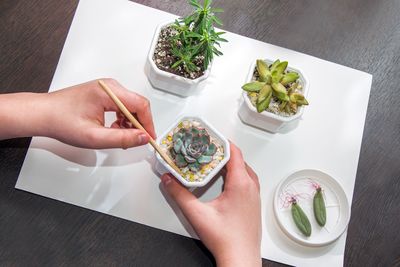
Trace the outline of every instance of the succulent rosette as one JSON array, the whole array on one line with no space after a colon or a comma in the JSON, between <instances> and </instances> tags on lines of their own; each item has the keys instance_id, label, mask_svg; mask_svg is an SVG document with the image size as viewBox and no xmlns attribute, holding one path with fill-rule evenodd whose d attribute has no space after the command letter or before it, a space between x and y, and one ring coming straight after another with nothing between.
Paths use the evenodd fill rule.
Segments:
<instances>
[{"instance_id":1,"label":"succulent rosette","mask_svg":"<svg viewBox=\"0 0 400 267\"><path fill-rule=\"evenodd\" d=\"M184 185L190 187L196 187L203 186L209 182L212 178L218 174L222 167L226 164L230 157L229 141L215 129L205 121L198 117L187 116L180 119L165 132L157 141L162 149L166 152L180 170L180 173L174 170L156 153L157 158L164 168L156 163L156 169L160 174L164 174L168 170Z\"/></svg>"},{"instance_id":2,"label":"succulent rosette","mask_svg":"<svg viewBox=\"0 0 400 267\"><path fill-rule=\"evenodd\" d=\"M217 152L217 146L212 142L210 137L206 129L195 127L193 126L189 128L182 128L177 132L173 134L172 141L172 145L170 149L170 153L176 165L180 168L188 167L190 171L195 172L199 171L203 165L210 163L213 159L213 155Z\"/></svg>"},{"instance_id":3,"label":"succulent rosette","mask_svg":"<svg viewBox=\"0 0 400 267\"><path fill-rule=\"evenodd\" d=\"M309 104L301 91L301 87L297 80L301 77L297 72L287 70L288 64L287 60L282 62L278 59L269 66L264 60L258 59L256 63L255 77L256 79L242 86L242 89L249 93L248 94L252 103L256 108L259 113L269 109L271 103L274 102L278 103L280 111L290 115L297 113L299 107Z\"/></svg>"}]
</instances>

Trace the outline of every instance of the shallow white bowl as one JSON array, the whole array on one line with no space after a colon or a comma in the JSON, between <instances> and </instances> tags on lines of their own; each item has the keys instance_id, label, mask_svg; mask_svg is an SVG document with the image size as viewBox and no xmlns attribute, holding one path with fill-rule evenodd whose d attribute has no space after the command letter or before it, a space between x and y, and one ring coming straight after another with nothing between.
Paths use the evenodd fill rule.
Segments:
<instances>
[{"instance_id":1,"label":"shallow white bowl","mask_svg":"<svg viewBox=\"0 0 400 267\"><path fill-rule=\"evenodd\" d=\"M247 124L274 133L278 132L289 125L294 123L301 118L304 110L304 105L299 108L297 113L289 117L285 117L277 115L267 111L264 111L260 113L257 112L256 107L254 107L249 98L246 91L243 90L242 95L242 101L239 108L238 114L242 121ZM306 98L307 96L309 87L309 83L302 72L298 69L289 65L287 69L290 71L294 71L298 73L300 77L299 76L300 83L303 87L303 93ZM249 72L246 79L246 83L251 82L252 80L254 71L256 67L256 60L250 67ZM273 60L266 59L267 64L269 65L273 63Z\"/></svg>"},{"instance_id":2,"label":"shallow white bowl","mask_svg":"<svg viewBox=\"0 0 400 267\"><path fill-rule=\"evenodd\" d=\"M206 129L210 136L217 140L224 148L224 159L201 181L195 182L191 182L187 180L178 173L168 164L164 161L158 153L156 153L157 161L155 165L155 168L161 175L168 172L172 173L181 183L187 187L201 187L207 184L223 167L230 159L230 145L228 140L220 133L206 121L202 118L193 116L185 116L180 118L165 131L156 141L158 145L161 145L162 140L170 132L177 127L180 122L184 120L194 120L200 122L202 126Z\"/></svg>"},{"instance_id":3,"label":"shallow white bowl","mask_svg":"<svg viewBox=\"0 0 400 267\"><path fill-rule=\"evenodd\" d=\"M197 93L203 88L205 84L204 80L209 76L212 64L212 63L209 64L208 68L204 73L204 75L196 79L190 79L182 77L178 75L167 72L159 69L156 65L153 59L154 51L158 41L159 36L161 29L173 23L174 22L166 22L158 25L155 31L148 55L146 63L146 70L148 78L153 87L165 91L178 95L186 97Z\"/></svg>"},{"instance_id":4,"label":"shallow white bowl","mask_svg":"<svg viewBox=\"0 0 400 267\"><path fill-rule=\"evenodd\" d=\"M350 206L346 195L341 185L331 176L318 170L307 169L295 172L281 182L276 189L273 204L275 217L282 231L292 240L302 245L310 247L318 247L330 244L338 239L346 231L350 218ZM283 205L286 196L289 197L293 194L297 195L298 203L306 214L311 224L312 232L310 237L305 237L297 228L292 217L290 205L286 207ZM309 182L314 181L321 186L326 207L326 225L322 228L317 224L313 210L313 199L315 190Z\"/></svg>"}]
</instances>

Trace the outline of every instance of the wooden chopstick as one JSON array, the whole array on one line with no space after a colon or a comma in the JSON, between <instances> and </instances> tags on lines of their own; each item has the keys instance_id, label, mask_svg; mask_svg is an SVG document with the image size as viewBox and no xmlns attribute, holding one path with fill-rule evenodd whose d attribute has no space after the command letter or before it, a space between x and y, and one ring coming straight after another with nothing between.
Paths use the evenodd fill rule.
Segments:
<instances>
[{"instance_id":1,"label":"wooden chopstick","mask_svg":"<svg viewBox=\"0 0 400 267\"><path fill-rule=\"evenodd\" d=\"M141 124L136 119L120 100L104 82L105 81L99 80L98 82L103 89L107 93L127 119L137 128L145 132L149 137L149 142L160 155L174 170L180 174L182 174L181 171L166 153L162 150L160 146L158 146L154 139L150 136Z\"/></svg>"}]
</instances>

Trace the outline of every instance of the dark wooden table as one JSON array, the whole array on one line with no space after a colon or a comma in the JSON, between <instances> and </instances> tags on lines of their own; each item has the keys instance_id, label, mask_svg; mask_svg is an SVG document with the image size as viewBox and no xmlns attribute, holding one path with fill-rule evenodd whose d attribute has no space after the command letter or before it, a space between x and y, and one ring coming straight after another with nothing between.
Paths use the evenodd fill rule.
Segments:
<instances>
[{"instance_id":1,"label":"dark wooden table","mask_svg":"<svg viewBox=\"0 0 400 267\"><path fill-rule=\"evenodd\" d=\"M370 73L374 75L358 169L345 255L345 266L385 266L400 265L400 167L400 0L379 1L373 0L250 0L218 0L215 5L226 9L222 16L225 30L305 53ZM84 266L88 265L121 266L210 266L214 264L213 258L200 242L162 231L14 189L29 144L30 138L0 141L0 266ZM78 0L30 0L0 0L0 93L25 91L46 92L52 79ZM138 0L136 2L184 16L190 10L183 0ZM347 89L344 83L342 88L337 88L339 98L331 101L340 101L340 92ZM279 264L263 260L264 266L274 266ZM340 77L326 77L330 79L340 79Z\"/></svg>"}]
</instances>

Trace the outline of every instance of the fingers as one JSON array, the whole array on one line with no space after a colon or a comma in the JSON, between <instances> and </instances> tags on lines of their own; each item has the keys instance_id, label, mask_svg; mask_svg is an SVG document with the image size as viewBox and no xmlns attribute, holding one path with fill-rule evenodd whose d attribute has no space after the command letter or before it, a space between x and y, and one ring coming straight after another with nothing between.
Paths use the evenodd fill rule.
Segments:
<instances>
[{"instance_id":1,"label":"fingers","mask_svg":"<svg viewBox=\"0 0 400 267\"><path fill-rule=\"evenodd\" d=\"M120 126L120 121L118 120L114 122L110 125L110 128L118 129L122 128Z\"/></svg>"},{"instance_id":2,"label":"fingers","mask_svg":"<svg viewBox=\"0 0 400 267\"><path fill-rule=\"evenodd\" d=\"M164 174L161 178L163 187L168 194L175 201L182 211L188 220L193 224L193 219L194 221L196 216L194 213L198 212L202 207L202 203L186 188L175 179L172 174Z\"/></svg>"},{"instance_id":3,"label":"fingers","mask_svg":"<svg viewBox=\"0 0 400 267\"><path fill-rule=\"evenodd\" d=\"M133 124L127 119L125 117L121 117L117 116L118 119L112 123L110 127L113 128L129 129L134 128Z\"/></svg>"},{"instance_id":4,"label":"fingers","mask_svg":"<svg viewBox=\"0 0 400 267\"><path fill-rule=\"evenodd\" d=\"M146 130L150 135L151 137L155 139L156 135L153 122L149 100L142 96L136 93L129 91L121 85L114 79L104 79L103 81L111 88L116 96L120 99L130 112L134 113L139 121ZM119 112L118 108L110 98L104 93L106 95L104 105L105 103L105 111L114 111Z\"/></svg>"},{"instance_id":5,"label":"fingers","mask_svg":"<svg viewBox=\"0 0 400 267\"><path fill-rule=\"evenodd\" d=\"M227 172L227 182L233 178L235 177L239 177L243 175L246 175L245 163L241 152L239 148L231 142L230 143L230 159L227 164L226 166ZM238 174L239 175L234 175L234 174Z\"/></svg>"},{"instance_id":6,"label":"fingers","mask_svg":"<svg viewBox=\"0 0 400 267\"><path fill-rule=\"evenodd\" d=\"M248 173L250 177L255 183L258 189L259 190L260 190L260 186L258 177L254 170L246 163L245 164L247 173Z\"/></svg>"},{"instance_id":7,"label":"fingers","mask_svg":"<svg viewBox=\"0 0 400 267\"><path fill-rule=\"evenodd\" d=\"M227 171L224 188L228 190L235 189L239 189L249 183L249 181L256 184L256 185L259 190L259 184L257 175L251 167L244 162L243 156L239 148L231 142L230 145L230 150L231 154L230 159L226 166Z\"/></svg>"},{"instance_id":8,"label":"fingers","mask_svg":"<svg viewBox=\"0 0 400 267\"><path fill-rule=\"evenodd\" d=\"M120 129L116 128L117 126L113 124L111 128L100 127L88 129L88 132L86 136L86 144L82 145L91 148L95 149L118 148L127 148L139 146L149 143L149 137L146 133L141 130L135 129Z\"/></svg>"},{"instance_id":9,"label":"fingers","mask_svg":"<svg viewBox=\"0 0 400 267\"><path fill-rule=\"evenodd\" d=\"M130 111L136 114L138 120L150 135L155 139L157 138L156 135L153 122L152 115L150 107L150 102L145 98L139 95L136 95L136 98L134 97L129 98L132 99L132 104L128 104L128 106L133 105L132 108L128 108ZM133 99L136 99L136 103L134 103ZM128 94L132 96L133 93Z\"/></svg>"},{"instance_id":10,"label":"fingers","mask_svg":"<svg viewBox=\"0 0 400 267\"><path fill-rule=\"evenodd\" d=\"M234 171L238 169L244 169L245 165L245 164L241 150L234 144L231 141L230 144L230 159L228 163L227 164L227 171Z\"/></svg>"}]
</instances>

